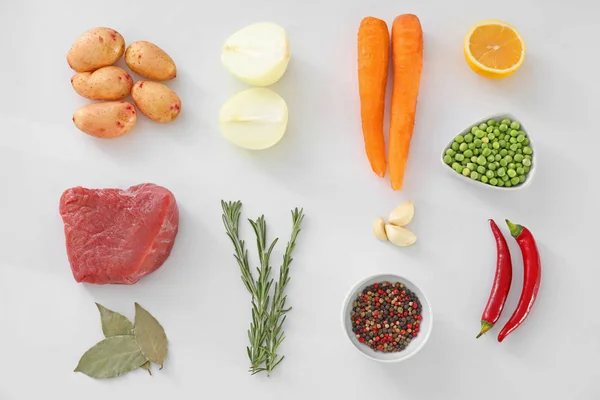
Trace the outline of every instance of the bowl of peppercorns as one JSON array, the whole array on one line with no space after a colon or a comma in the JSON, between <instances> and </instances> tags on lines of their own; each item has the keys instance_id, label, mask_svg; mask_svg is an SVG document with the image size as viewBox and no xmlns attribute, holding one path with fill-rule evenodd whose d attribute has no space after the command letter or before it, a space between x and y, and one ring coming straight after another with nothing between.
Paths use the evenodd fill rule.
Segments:
<instances>
[{"instance_id":1,"label":"bowl of peppercorns","mask_svg":"<svg viewBox=\"0 0 600 400\"><path fill-rule=\"evenodd\" d=\"M430 304L424 294L416 285L406 278L392 274L379 274L364 279L359 282L349 291L344 304L342 315L342 321L344 329L353 346L362 354L371 359L382 362L398 362L407 360L419 352L428 340L432 327L432 313Z\"/></svg>"}]
</instances>

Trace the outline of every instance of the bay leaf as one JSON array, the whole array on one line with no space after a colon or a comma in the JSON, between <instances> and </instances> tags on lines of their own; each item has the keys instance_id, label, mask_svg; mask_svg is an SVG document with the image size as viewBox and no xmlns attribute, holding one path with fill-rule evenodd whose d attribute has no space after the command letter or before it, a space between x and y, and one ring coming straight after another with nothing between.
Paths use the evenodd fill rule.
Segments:
<instances>
[{"instance_id":1,"label":"bay leaf","mask_svg":"<svg viewBox=\"0 0 600 400\"><path fill-rule=\"evenodd\" d=\"M167 338L164 329L156 319L148 312L137 303L135 303L135 314L134 335L141 350L146 359L158 365L162 369L167 353Z\"/></svg>"},{"instance_id":2,"label":"bay leaf","mask_svg":"<svg viewBox=\"0 0 600 400\"><path fill-rule=\"evenodd\" d=\"M133 335L133 325L129 319L121 314L113 311L97 303L96 304L101 316L102 330L106 338L121 335Z\"/></svg>"},{"instance_id":3,"label":"bay leaf","mask_svg":"<svg viewBox=\"0 0 600 400\"><path fill-rule=\"evenodd\" d=\"M143 364L139 367L146 370L147 370L150 376L152 376L151 366L151 362L149 361L145 361L147 362Z\"/></svg>"},{"instance_id":4,"label":"bay leaf","mask_svg":"<svg viewBox=\"0 0 600 400\"><path fill-rule=\"evenodd\" d=\"M127 335L109 337L99 342L87 351L81 358L74 372L81 372L93 378L101 379L117 377L138 368L147 361L140 349L134 336Z\"/></svg>"}]
</instances>

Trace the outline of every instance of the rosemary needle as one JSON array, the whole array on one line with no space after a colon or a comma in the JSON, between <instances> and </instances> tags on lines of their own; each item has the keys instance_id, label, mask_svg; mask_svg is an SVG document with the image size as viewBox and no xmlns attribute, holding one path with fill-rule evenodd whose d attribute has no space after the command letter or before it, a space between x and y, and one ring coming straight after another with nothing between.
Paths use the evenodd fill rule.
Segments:
<instances>
[{"instance_id":1,"label":"rosemary needle","mask_svg":"<svg viewBox=\"0 0 600 400\"><path fill-rule=\"evenodd\" d=\"M226 231L234 246L236 259L240 268L243 283L251 295L252 313L252 321L248 332L249 344L247 351L250 362L249 372L253 374L265 371L269 374L280 364L284 357L277 354L278 348L285 338L283 327L287 312L292 308L285 308L287 297L284 293L289 280L289 266L293 260L292 255L304 216L303 210L293 209L292 214L293 225L291 237L287 244L279 274L279 280L273 285L274 281L270 276L272 268L269 263L271 254L278 240L277 238L267 245L267 228L264 216L249 221L255 233L260 266L257 268L258 278L254 279L248 260L248 254L244 241L239 238L239 221L242 205L241 201L231 202L221 201L223 212L222 218ZM272 286L274 288L272 302L270 294Z\"/></svg>"}]
</instances>

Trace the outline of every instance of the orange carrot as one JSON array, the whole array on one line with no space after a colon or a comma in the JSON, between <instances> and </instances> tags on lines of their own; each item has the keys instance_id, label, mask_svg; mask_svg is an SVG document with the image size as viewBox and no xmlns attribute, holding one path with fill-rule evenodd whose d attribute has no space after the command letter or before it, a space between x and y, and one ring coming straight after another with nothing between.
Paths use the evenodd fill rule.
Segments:
<instances>
[{"instance_id":1,"label":"orange carrot","mask_svg":"<svg viewBox=\"0 0 600 400\"><path fill-rule=\"evenodd\" d=\"M423 35L420 21L415 15L406 14L396 17L392 27L392 55L394 78L392 93L391 114L389 141L389 155L390 179L393 190L402 190L405 172L414 126L417 101L422 71L423 55Z\"/></svg>"},{"instance_id":2,"label":"orange carrot","mask_svg":"<svg viewBox=\"0 0 600 400\"><path fill-rule=\"evenodd\" d=\"M383 128L385 101L385 94L387 82L389 55L389 32L386 22L373 17L366 17L361 22L358 34L358 71L359 89L361 108L362 128L366 152L373 171L380 177L384 177L386 172L385 143Z\"/></svg>"}]
</instances>

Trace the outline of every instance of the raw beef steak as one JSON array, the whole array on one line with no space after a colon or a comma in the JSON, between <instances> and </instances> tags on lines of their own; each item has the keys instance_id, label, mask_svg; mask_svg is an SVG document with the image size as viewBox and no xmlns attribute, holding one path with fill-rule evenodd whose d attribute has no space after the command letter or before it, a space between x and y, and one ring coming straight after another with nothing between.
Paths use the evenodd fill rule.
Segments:
<instances>
[{"instance_id":1,"label":"raw beef steak","mask_svg":"<svg viewBox=\"0 0 600 400\"><path fill-rule=\"evenodd\" d=\"M113 189L89 189L77 187L66 190L60 198L60 211L64 224L67 252L73 274L76 281L98 284L134 284L142 277L158 269L170 254L178 230L179 214L175 198L169 190L156 185L147 183L131 187L127 190Z\"/></svg>"}]
</instances>

